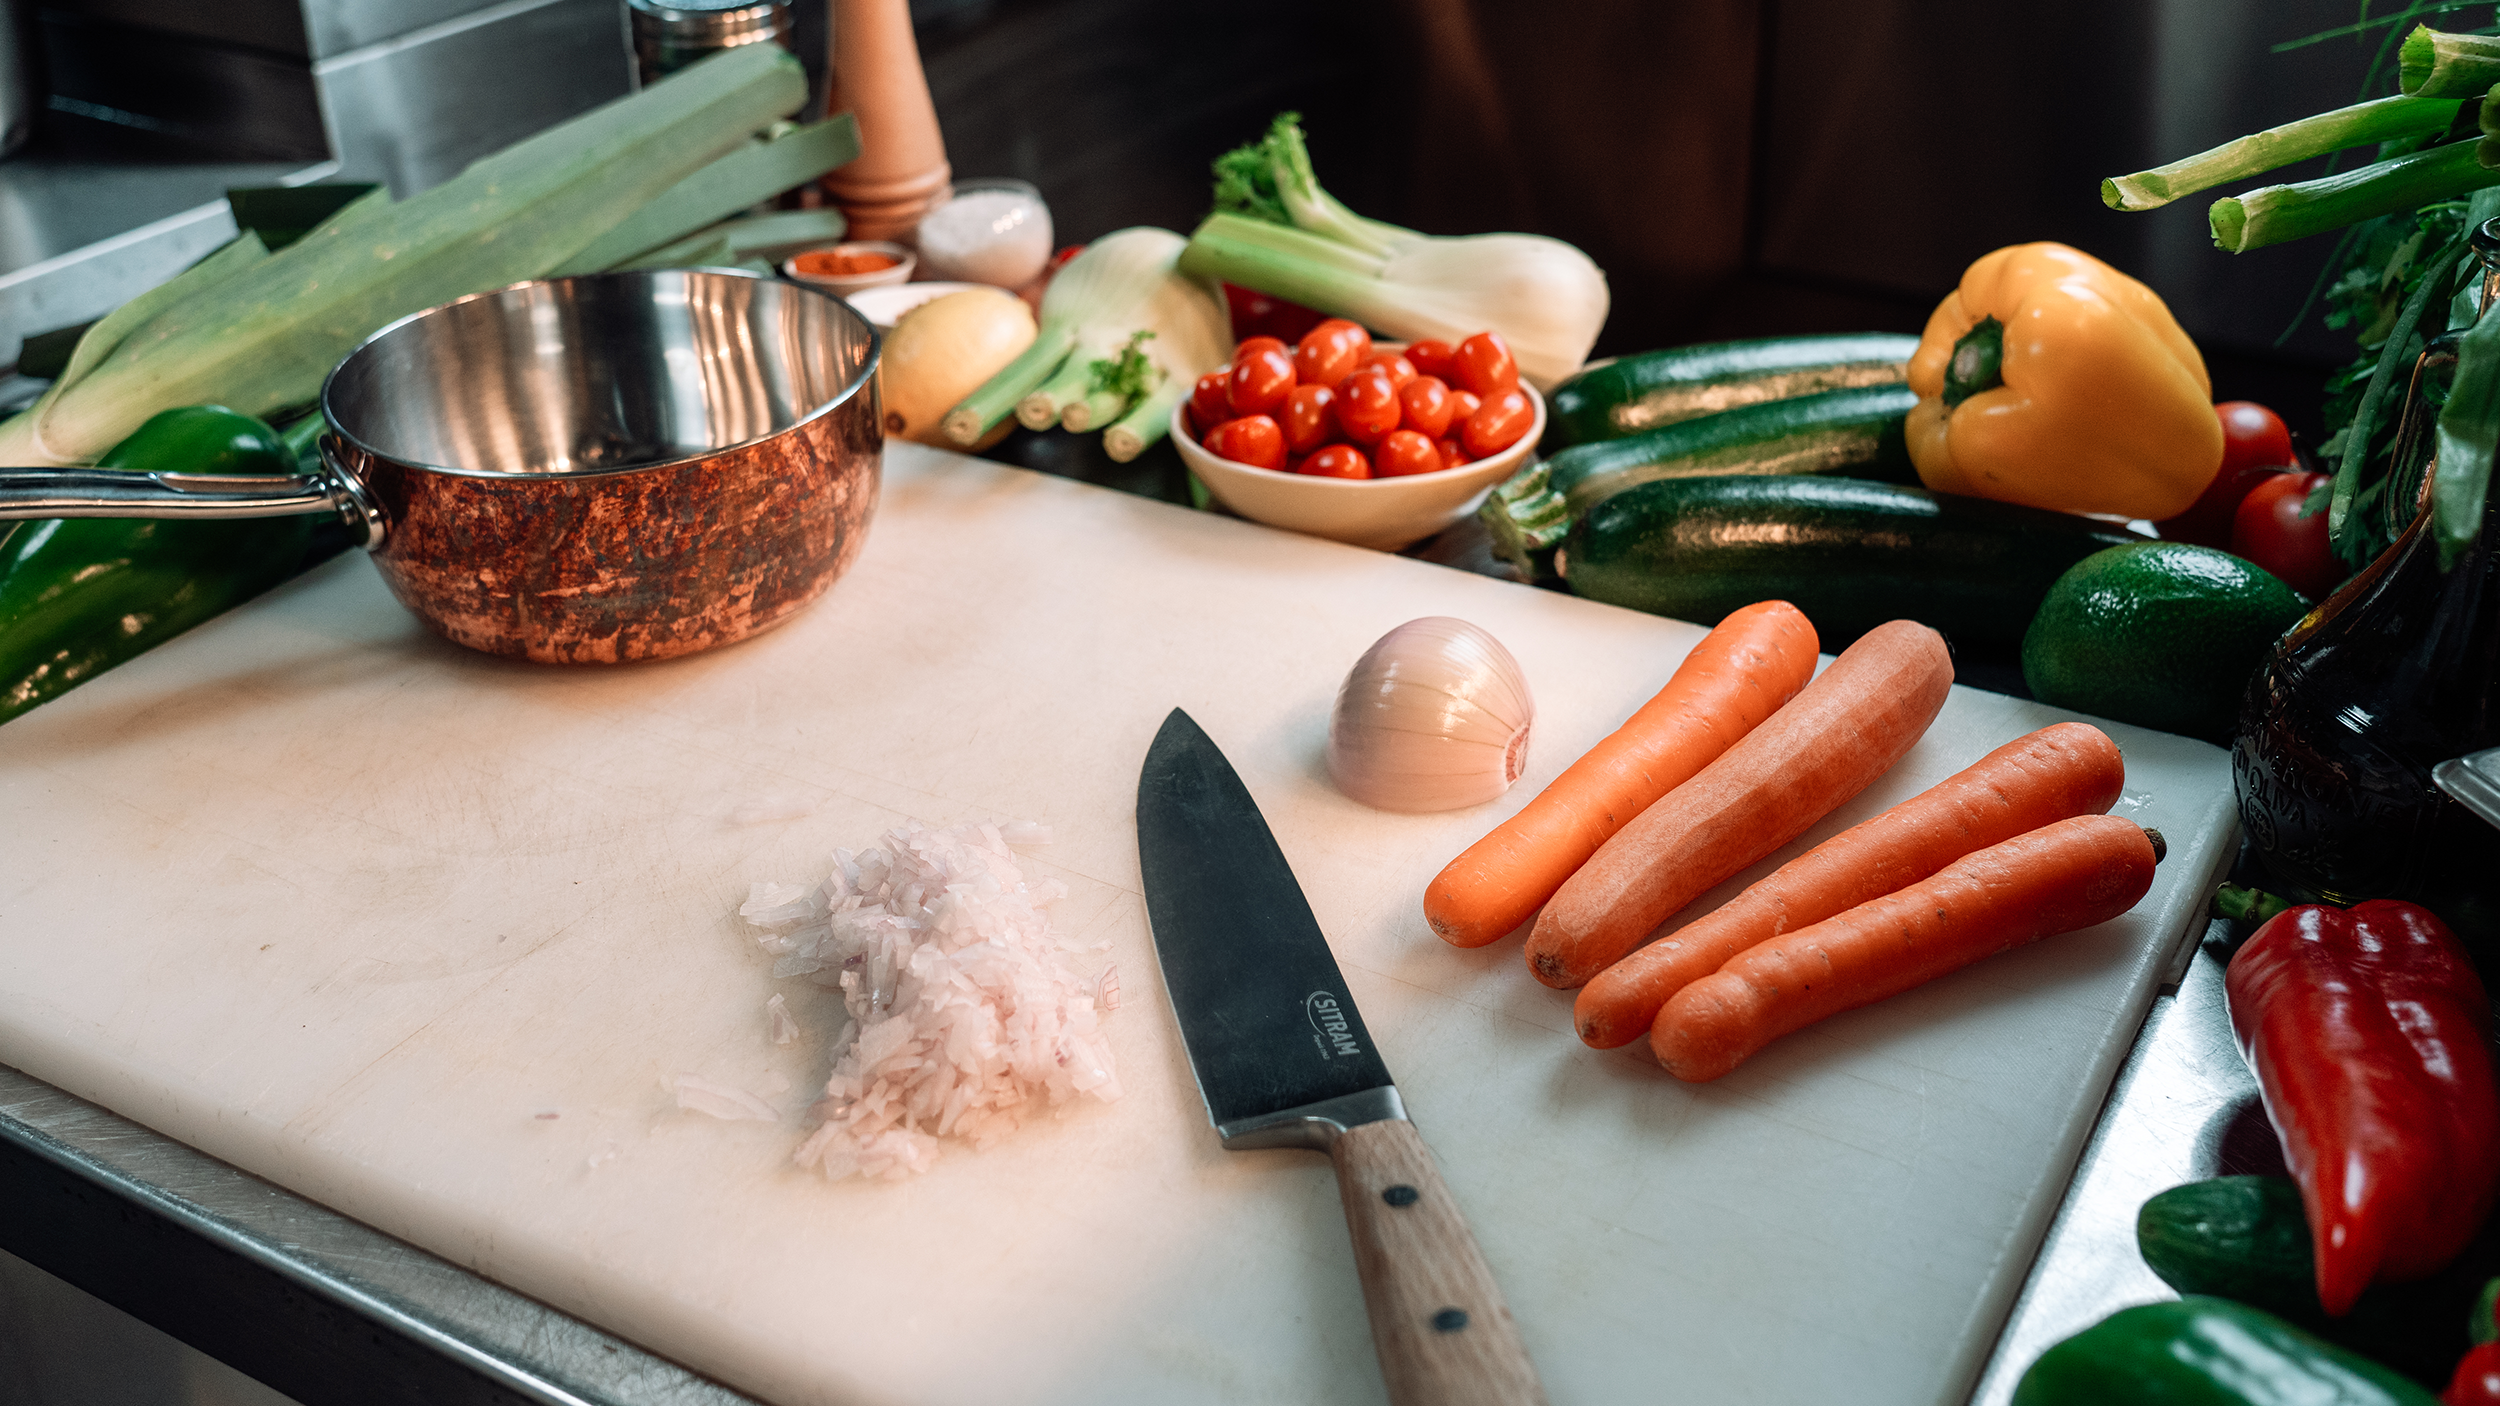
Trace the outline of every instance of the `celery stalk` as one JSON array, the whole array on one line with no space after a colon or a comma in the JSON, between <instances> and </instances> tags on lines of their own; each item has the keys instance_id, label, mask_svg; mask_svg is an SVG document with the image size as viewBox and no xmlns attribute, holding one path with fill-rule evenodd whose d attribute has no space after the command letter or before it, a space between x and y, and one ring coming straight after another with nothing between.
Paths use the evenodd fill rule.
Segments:
<instances>
[{"instance_id":1,"label":"celery stalk","mask_svg":"<svg viewBox=\"0 0 2500 1406\"><path fill-rule=\"evenodd\" d=\"M2419 25L2402 41L2399 51L2399 91L2407 97L2460 98L2479 96L2500 79L2500 37L2436 31Z\"/></svg>"},{"instance_id":2,"label":"celery stalk","mask_svg":"<svg viewBox=\"0 0 2500 1406\"><path fill-rule=\"evenodd\" d=\"M1091 358L1081 344L1040 386L1019 399L1016 410L1018 421L1029 429L1044 430L1058 423L1065 407L1082 399L1092 381Z\"/></svg>"},{"instance_id":3,"label":"celery stalk","mask_svg":"<svg viewBox=\"0 0 2500 1406\"><path fill-rule=\"evenodd\" d=\"M2471 138L2312 181L2266 187L2214 202L2209 214L2216 246L2236 253L2325 232L2377 216L2410 210L2500 183L2500 170L2487 169L2477 157L2477 147L2484 139Z\"/></svg>"},{"instance_id":4,"label":"celery stalk","mask_svg":"<svg viewBox=\"0 0 2500 1406\"><path fill-rule=\"evenodd\" d=\"M2399 97L2360 103L2248 135L2202 153L2146 171L2105 179L2101 187L2103 201L2111 208L2132 211L2155 209L2182 196L2340 150L2445 129L2457 114L2457 99Z\"/></svg>"},{"instance_id":5,"label":"celery stalk","mask_svg":"<svg viewBox=\"0 0 2500 1406\"><path fill-rule=\"evenodd\" d=\"M1102 443L1106 454L1116 462L1130 462L1168 434L1174 411L1194 387L1178 377L1169 377L1105 432Z\"/></svg>"},{"instance_id":6,"label":"celery stalk","mask_svg":"<svg viewBox=\"0 0 2500 1406\"><path fill-rule=\"evenodd\" d=\"M1071 323L1045 328L1024 352L947 413L940 424L947 437L958 445L972 446L1018 407L1023 397L1050 378L1069 359L1077 340L1077 327Z\"/></svg>"},{"instance_id":7,"label":"celery stalk","mask_svg":"<svg viewBox=\"0 0 2500 1406\"><path fill-rule=\"evenodd\" d=\"M1060 424L1063 429L1076 433L1086 432L1098 425L1110 425L1122 417L1130 403L1131 397L1121 392L1109 390L1095 390L1068 403L1062 412Z\"/></svg>"},{"instance_id":8,"label":"celery stalk","mask_svg":"<svg viewBox=\"0 0 2500 1406\"><path fill-rule=\"evenodd\" d=\"M65 375L35 407L0 426L0 464L89 462L165 407L212 402L260 415L313 399L331 366L374 330L398 318L467 294L542 275L563 265L647 203L804 101L805 77L796 60L775 45L750 45L708 58L635 95L610 103L476 163L446 184L390 208L387 220L354 206L294 244L159 308L73 380Z\"/></svg>"}]
</instances>

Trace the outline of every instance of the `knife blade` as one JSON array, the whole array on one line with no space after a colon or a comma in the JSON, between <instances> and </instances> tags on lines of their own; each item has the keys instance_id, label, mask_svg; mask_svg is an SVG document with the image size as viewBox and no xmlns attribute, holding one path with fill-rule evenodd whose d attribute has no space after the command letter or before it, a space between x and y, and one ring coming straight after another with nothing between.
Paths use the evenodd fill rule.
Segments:
<instances>
[{"instance_id":1,"label":"knife blade","mask_svg":"<svg viewBox=\"0 0 2500 1406\"><path fill-rule=\"evenodd\" d=\"M1427 1147L1416 1132L1292 870L1247 788L1206 732L1177 707L1168 715L1147 753L1138 788L1137 819L1143 885L1159 966L1210 1119L1228 1150L1297 1147L1326 1151L1335 1167L1384 1382L1398 1406L1449 1403L1519 1406L1546 1401L1514 1321Z\"/></svg>"}]
</instances>

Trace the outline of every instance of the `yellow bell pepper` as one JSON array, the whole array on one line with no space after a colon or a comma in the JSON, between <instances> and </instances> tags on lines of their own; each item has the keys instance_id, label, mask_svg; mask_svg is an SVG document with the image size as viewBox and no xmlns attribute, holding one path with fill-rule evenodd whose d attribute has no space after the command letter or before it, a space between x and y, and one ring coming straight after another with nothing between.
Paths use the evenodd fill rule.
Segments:
<instances>
[{"instance_id":1,"label":"yellow bell pepper","mask_svg":"<svg viewBox=\"0 0 2500 1406\"><path fill-rule=\"evenodd\" d=\"M1908 370L1908 385L1920 397L1907 422L1908 448L1921 480L1930 490L1991 498L2049 509L2158 520L2176 516L2194 503L2220 467L2224 441L2201 356L2158 296L2144 285L2080 251L2052 242L2002 248L1979 259L1931 316Z\"/></svg>"}]
</instances>

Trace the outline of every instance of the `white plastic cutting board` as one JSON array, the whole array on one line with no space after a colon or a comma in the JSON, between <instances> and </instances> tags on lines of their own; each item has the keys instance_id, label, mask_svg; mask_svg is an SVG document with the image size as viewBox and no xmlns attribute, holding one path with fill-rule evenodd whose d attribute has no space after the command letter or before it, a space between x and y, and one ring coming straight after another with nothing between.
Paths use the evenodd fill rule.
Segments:
<instances>
[{"instance_id":1,"label":"white plastic cutting board","mask_svg":"<svg viewBox=\"0 0 2500 1406\"><path fill-rule=\"evenodd\" d=\"M1517 941L1452 950L1423 927L1419 895L1435 871L1663 684L1698 628L936 452L892 448L881 511L854 572L789 625L737 647L653 666L560 669L496 661L428 636L352 555L0 730L0 1059L759 1395L783 1403L1372 1403L1383 1399L1331 1173L1316 1154L1219 1150L1165 1006L1139 894L1132 805L1141 754L1168 708L1186 706L1235 761L1294 865L1414 1117L1462 1200L1555 1402L1930 1403L1966 1395L2167 961L2226 857L2232 817L2225 755L2179 738L2112 726L2131 769L2122 812L2164 830L2172 847L2152 895L2120 921L2034 946L1783 1041L1716 1085L1679 1085L1640 1050L1592 1053L1570 1034L1569 998L1528 978ZM840 1005L802 980L779 982L733 913L754 880L816 880L830 849L871 845L890 824L1038 819L1059 837L1031 866L1065 881L1061 926L1108 942L1127 1000L1109 1026L1126 1088L904 1184L826 1183L789 1166ZM1501 803L1437 817L1374 813L1335 793L1320 762L1327 709L1346 667L1389 627L1429 613L1475 620L1521 659L1540 705L1527 778ZM1937 725L1894 772L1807 837L1816 841L2062 713L1958 688ZM683 1072L743 1086L787 1111L780 1126L680 1113L661 1081ZM780 989L809 1031L801 1045L770 1046L763 1005ZM800 819L733 824L754 804L814 810Z\"/></svg>"}]
</instances>

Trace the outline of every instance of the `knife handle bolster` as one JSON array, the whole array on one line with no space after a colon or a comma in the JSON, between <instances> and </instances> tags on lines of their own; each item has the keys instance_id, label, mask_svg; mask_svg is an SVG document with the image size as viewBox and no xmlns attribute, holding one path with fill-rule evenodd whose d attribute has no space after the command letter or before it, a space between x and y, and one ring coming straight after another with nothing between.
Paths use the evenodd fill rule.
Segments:
<instances>
[{"instance_id":1,"label":"knife handle bolster","mask_svg":"<svg viewBox=\"0 0 2500 1406\"><path fill-rule=\"evenodd\" d=\"M1375 1344L1390 1399L1399 1406L1542 1406L1546 1399L1509 1310L1427 1146L1411 1122L1394 1118L1349 1128L1330 1144Z\"/></svg>"}]
</instances>

